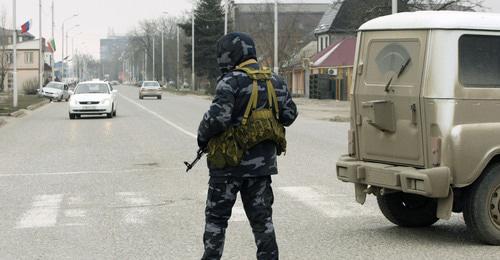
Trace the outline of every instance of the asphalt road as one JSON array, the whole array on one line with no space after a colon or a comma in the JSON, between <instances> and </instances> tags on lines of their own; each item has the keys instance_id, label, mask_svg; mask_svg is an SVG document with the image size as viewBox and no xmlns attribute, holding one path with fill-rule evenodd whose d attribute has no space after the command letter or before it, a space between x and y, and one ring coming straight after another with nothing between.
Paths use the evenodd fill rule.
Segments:
<instances>
[{"instance_id":1,"label":"asphalt road","mask_svg":"<svg viewBox=\"0 0 500 260\"><path fill-rule=\"evenodd\" d=\"M118 117L111 119L96 117L70 121L67 114L67 103L52 103L23 118L11 121L0 130L0 259L199 259L202 253L202 233L204 225L204 208L208 177L205 162L201 162L189 175L185 175L183 161L192 159L196 150L195 132L203 112L208 108L210 101L204 97L167 95L161 100L138 100L137 87L119 86ZM500 248L481 245L468 234L461 215L454 215L451 221L441 221L429 228L417 229L398 228L388 222L379 212L373 197L363 206L354 203L353 186L337 181L334 170L335 161L346 149L347 124L316 120L301 116L287 132L289 143L288 153L279 159L280 174L273 178L275 195L274 220L282 259L439 259L500 259ZM227 234L224 259L255 259L255 248L252 233L239 201L234 209Z\"/></svg>"}]
</instances>

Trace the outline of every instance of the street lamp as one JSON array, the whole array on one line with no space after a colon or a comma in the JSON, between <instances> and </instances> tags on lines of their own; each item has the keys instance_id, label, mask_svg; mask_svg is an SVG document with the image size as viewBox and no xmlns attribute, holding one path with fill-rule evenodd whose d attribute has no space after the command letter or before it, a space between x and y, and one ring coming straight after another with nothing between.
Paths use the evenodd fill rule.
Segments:
<instances>
[{"instance_id":1,"label":"street lamp","mask_svg":"<svg viewBox=\"0 0 500 260\"><path fill-rule=\"evenodd\" d=\"M69 45L68 40L68 35L70 31L80 26L78 23L77 25L75 25L66 31L66 45L67 45ZM63 72L61 77L64 78L64 60L63 63L63 70L62 70ZM68 53L68 51L66 51L66 56ZM67 49L69 48L66 46L66 50ZM63 41L64 43L64 39L63 37Z\"/></svg>"},{"instance_id":2,"label":"street lamp","mask_svg":"<svg viewBox=\"0 0 500 260\"><path fill-rule=\"evenodd\" d=\"M161 53L162 61L161 59L162 67L162 83L166 82L165 81L164 72L165 71L164 64L164 27L162 27L161 30ZM168 12L164 11L161 13L164 15L168 15ZM163 23L162 24L163 26Z\"/></svg>"},{"instance_id":3,"label":"street lamp","mask_svg":"<svg viewBox=\"0 0 500 260\"><path fill-rule=\"evenodd\" d=\"M71 19L76 17L80 14L73 14L73 15L64 19L61 25L62 31L61 40L62 44L61 59L62 66L61 73L61 81L64 76L64 35L65 37L64 30L64 26L65 22L66 22Z\"/></svg>"}]
</instances>

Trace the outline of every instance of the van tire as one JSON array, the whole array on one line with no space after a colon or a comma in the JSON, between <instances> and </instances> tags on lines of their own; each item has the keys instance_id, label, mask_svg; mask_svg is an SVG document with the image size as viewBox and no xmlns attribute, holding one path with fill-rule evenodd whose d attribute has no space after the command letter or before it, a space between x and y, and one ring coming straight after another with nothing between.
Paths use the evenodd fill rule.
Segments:
<instances>
[{"instance_id":1,"label":"van tire","mask_svg":"<svg viewBox=\"0 0 500 260\"><path fill-rule=\"evenodd\" d=\"M413 194L399 192L383 195L377 195L377 201L380 209L384 216L391 222L399 226L406 227L426 227L432 225L439 220L436 216L437 208L437 200Z\"/></svg>"},{"instance_id":2,"label":"van tire","mask_svg":"<svg viewBox=\"0 0 500 260\"><path fill-rule=\"evenodd\" d=\"M500 198L500 164L495 164L486 169L480 177L470 186L465 199L463 214L467 227L472 234L483 243L494 245L500 245Z\"/></svg>"},{"instance_id":3,"label":"van tire","mask_svg":"<svg viewBox=\"0 0 500 260\"><path fill-rule=\"evenodd\" d=\"M71 121L72 120L76 118L76 115L71 113L69 113L69 117Z\"/></svg>"}]
</instances>

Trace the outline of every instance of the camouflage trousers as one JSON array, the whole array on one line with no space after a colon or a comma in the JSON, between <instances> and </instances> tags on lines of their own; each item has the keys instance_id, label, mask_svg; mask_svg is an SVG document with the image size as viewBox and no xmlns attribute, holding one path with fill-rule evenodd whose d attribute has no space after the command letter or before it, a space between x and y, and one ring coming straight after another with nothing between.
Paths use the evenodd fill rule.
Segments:
<instances>
[{"instance_id":1,"label":"camouflage trousers","mask_svg":"<svg viewBox=\"0 0 500 260\"><path fill-rule=\"evenodd\" d=\"M278 259L278 251L272 219L272 205L274 201L274 197L271 185L271 176L264 176L260 177L243 178L237 177L210 177L205 213L206 219L205 231L203 238L205 252L202 259L220 259L223 252L225 233L238 192L240 192L245 212L250 223L254 236L257 249L257 260Z\"/></svg>"}]
</instances>

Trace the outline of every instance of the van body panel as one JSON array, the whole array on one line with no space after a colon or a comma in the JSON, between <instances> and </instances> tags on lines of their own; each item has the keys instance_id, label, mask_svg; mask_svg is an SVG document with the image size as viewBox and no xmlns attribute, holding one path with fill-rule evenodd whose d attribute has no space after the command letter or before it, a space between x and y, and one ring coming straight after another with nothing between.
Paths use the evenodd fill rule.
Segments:
<instances>
[{"instance_id":1,"label":"van body panel","mask_svg":"<svg viewBox=\"0 0 500 260\"><path fill-rule=\"evenodd\" d=\"M405 165L419 167L424 167L424 152L422 130L420 99L423 69L425 61L428 31L424 30L410 30L385 32L381 31L364 32L359 47L358 69L363 68L355 74L355 117L360 122L356 122L356 128L359 144L359 159L377 162L389 162L399 165Z\"/></svg>"}]
</instances>

